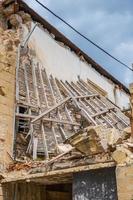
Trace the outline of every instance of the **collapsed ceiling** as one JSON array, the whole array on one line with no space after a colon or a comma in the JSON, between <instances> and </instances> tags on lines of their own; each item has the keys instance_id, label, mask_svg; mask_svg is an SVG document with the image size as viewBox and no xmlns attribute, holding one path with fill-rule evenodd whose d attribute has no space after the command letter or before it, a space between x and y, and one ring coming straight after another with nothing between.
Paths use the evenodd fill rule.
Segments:
<instances>
[{"instance_id":1,"label":"collapsed ceiling","mask_svg":"<svg viewBox=\"0 0 133 200\"><path fill-rule=\"evenodd\" d=\"M69 149L70 145L61 145L72 136L76 134L80 131L89 126L93 126L102 125L105 129L114 127L121 132L123 129L129 125L129 120L120 110L105 97L100 94L98 90L93 86L89 80L83 80L78 77L76 82L61 81L51 75L48 75L45 69L37 59L33 50L27 49L26 52L21 49L20 64L17 70L17 74L16 115L16 137L15 154L17 158L24 159L27 155L35 159L38 157L42 157L46 159L59 154Z\"/></svg>"}]
</instances>

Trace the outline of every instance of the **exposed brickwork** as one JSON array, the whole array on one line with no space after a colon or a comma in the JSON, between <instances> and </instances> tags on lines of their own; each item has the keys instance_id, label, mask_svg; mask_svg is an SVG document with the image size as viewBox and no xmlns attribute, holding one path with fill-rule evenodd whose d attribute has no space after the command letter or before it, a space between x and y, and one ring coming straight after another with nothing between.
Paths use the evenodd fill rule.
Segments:
<instances>
[{"instance_id":1,"label":"exposed brickwork","mask_svg":"<svg viewBox=\"0 0 133 200\"><path fill-rule=\"evenodd\" d=\"M118 166L116 170L117 184L118 196L118 200L133 200L133 164L132 166L119 167Z\"/></svg>"}]
</instances>

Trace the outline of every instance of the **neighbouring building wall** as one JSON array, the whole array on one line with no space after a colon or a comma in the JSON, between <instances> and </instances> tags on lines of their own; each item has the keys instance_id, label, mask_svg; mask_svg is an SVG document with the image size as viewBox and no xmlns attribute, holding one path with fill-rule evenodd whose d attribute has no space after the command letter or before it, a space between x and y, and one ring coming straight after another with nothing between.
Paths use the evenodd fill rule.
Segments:
<instances>
[{"instance_id":1,"label":"neighbouring building wall","mask_svg":"<svg viewBox=\"0 0 133 200\"><path fill-rule=\"evenodd\" d=\"M96 199L103 200L117 200L117 190L116 183L115 168L106 168L104 169L93 170L86 172L82 172L75 174L74 173L73 182L73 200L89 200L87 199L96 200Z\"/></svg>"},{"instance_id":2,"label":"neighbouring building wall","mask_svg":"<svg viewBox=\"0 0 133 200\"><path fill-rule=\"evenodd\" d=\"M83 62L76 54L66 47L61 43L56 41L47 31L39 27L37 27L33 33L30 39L30 47L36 51L37 56L44 66L49 74L51 74L59 79L71 81L77 80L77 76L79 76L83 79L85 80L88 78L103 89L108 93L108 98L122 108L128 106L129 100L129 96L123 91L119 89L119 94L115 95L115 84L110 80L103 76L94 69L91 65L86 62Z\"/></svg>"},{"instance_id":3,"label":"neighbouring building wall","mask_svg":"<svg viewBox=\"0 0 133 200\"><path fill-rule=\"evenodd\" d=\"M118 196L118 200L133 200L133 165L131 166L117 167L116 171L117 183Z\"/></svg>"}]
</instances>

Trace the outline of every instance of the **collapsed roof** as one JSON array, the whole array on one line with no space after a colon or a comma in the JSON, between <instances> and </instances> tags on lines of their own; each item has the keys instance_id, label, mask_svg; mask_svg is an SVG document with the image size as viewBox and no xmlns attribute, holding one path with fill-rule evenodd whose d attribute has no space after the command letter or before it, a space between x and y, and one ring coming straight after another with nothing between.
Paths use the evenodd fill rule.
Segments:
<instances>
[{"instance_id":1,"label":"collapsed roof","mask_svg":"<svg viewBox=\"0 0 133 200\"><path fill-rule=\"evenodd\" d=\"M36 57L36 52L30 49L31 48L25 49L20 43L20 48L18 48L18 63L16 73L16 139L16 144L15 153L18 158L23 158L27 155L32 155L33 159L37 159L38 156L43 156L47 159L58 154L65 150L62 148L71 148L67 145L63 146L60 145L83 129L89 126L94 126L101 125L106 128L117 128L120 132L129 125L129 121L127 117L123 115L121 111L106 98L99 93L89 79L87 80L83 80L78 76L78 81L74 82L62 81L51 75L49 76L40 62ZM26 10L31 14L33 18L37 17L45 27L52 30L56 38L58 36L77 52L80 50L44 20L41 18L22 1L20 1L20 8ZM9 22L16 26L15 19L19 24L21 16L25 20L25 13L20 13L16 3L13 11L18 12L19 17L9 18ZM81 52L90 63L99 71L108 77L109 74L99 66L90 58L86 56L83 52ZM5 8L5 13L10 15L10 6L12 6L13 1L4 1L3 5Z\"/></svg>"},{"instance_id":2,"label":"collapsed roof","mask_svg":"<svg viewBox=\"0 0 133 200\"><path fill-rule=\"evenodd\" d=\"M23 55L21 54L20 64L18 70L17 82L18 93L17 97L16 114L17 134L17 138L16 155L19 157L23 157L27 154L33 154L33 159L43 155L46 159L59 154L63 151L67 150L68 146L64 145L62 148L61 144L67 140L72 136L76 134L83 129L89 126L93 126L102 125L105 129L110 128L117 128L120 132L129 125L129 121L127 117L113 104L105 97L100 94L94 87L89 80L83 80L78 77L78 81L74 82L67 82L69 81L64 82L51 75L48 75L45 69L37 59L34 53L36 53L29 50L29 52ZM23 146L19 145L21 140L23 142Z\"/></svg>"}]
</instances>

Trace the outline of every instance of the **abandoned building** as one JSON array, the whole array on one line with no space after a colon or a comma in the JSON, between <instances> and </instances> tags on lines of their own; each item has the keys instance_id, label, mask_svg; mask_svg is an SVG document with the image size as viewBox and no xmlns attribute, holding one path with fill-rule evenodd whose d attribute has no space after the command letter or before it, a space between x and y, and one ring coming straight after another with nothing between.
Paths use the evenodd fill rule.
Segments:
<instances>
[{"instance_id":1,"label":"abandoned building","mask_svg":"<svg viewBox=\"0 0 133 200\"><path fill-rule=\"evenodd\" d=\"M22 0L17 1L13 0L5 0L0 2L0 112L0 179L1 183L0 188L0 200L71 200L133 200L133 136L130 121L131 111L122 112L130 107L130 92L133 97L133 85L130 90L110 74L69 40L30 7Z\"/></svg>"}]
</instances>

